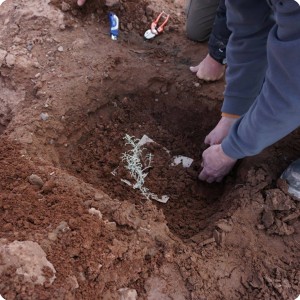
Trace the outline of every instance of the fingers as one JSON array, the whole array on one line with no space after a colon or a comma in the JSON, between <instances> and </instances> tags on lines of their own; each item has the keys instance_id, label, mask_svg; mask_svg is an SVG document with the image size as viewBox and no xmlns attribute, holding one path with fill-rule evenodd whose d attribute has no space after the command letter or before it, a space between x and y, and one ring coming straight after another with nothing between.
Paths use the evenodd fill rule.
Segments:
<instances>
[{"instance_id":1,"label":"fingers","mask_svg":"<svg viewBox=\"0 0 300 300\"><path fill-rule=\"evenodd\" d=\"M205 181L209 178L209 176L206 172L204 168L200 173L198 177L200 180ZM203 168L202 164L201 165Z\"/></svg>"},{"instance_id":2,"label":"fingers","mask_svg":"<svg viewBox=\"0 0 300 300\"><path fill-rule=\"evenodd\" d=\"M224 177L225 176L221 176L217 177L213 176L208 173L207 173L205 169L203 169L200 173L198 177L199 179L199 180L208 182L209 183L218 182L218 183L222 181ZM203 168L203 163L201 165Z\"/></svg>"},{"instance_id":3,"label":"fingers","mask_svg":"<svg viewBox=\"0 0 300 300\"><path fill-rule=\"evenodd\" d=\"M194 73L198 72L199 66L191 66L190 69L190 71Z\"/></svg>"},{"instance_id":4,"label":"fingers","mask_svg":"<svg viewBox=\"0 0 300 300\"><path fill-rule=\"evenodd\" d=\"M211 139L210 135L207 135L205 138L204 143L208 145L211 145Z\"/></svg>"},{"instance_id":5,"label":"fingers","mask_svg":"<svg viewBox=\"0 0 300 300\"><path fill-rule=\"evenodd\" d=\"M86 0L77 0L77 5L79 6L83 6L85 4Z\"/></svg>"},{"instance_id":6,"label":"fingers","mask_svg":"<svg viewBox=\"0 0 300 300\"><path fill-rule=\"evenodd\" d=\"M221 142L213 136L211 135L213 134L209 134L208 137L207 135L204 141L204 143L211 146L214 145L220 144Z\"/></svg>"}]
</instances>

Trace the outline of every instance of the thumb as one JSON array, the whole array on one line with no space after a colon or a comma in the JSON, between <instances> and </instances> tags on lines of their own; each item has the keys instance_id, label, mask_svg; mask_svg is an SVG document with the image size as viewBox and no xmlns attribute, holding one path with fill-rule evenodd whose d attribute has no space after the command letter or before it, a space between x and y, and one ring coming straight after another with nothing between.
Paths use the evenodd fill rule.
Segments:
<instances>
[{"instance_id":1,"label":"thumb","mask_svg":"<svg viewBox=\"0 0 300 300\"><path fill-rule=\"evenodd\" d=\"M212 140L211 139L211 135L210 134L206 136L204 142L205 144L210 145L211 145Z\"/></svg>"}]
</instances>

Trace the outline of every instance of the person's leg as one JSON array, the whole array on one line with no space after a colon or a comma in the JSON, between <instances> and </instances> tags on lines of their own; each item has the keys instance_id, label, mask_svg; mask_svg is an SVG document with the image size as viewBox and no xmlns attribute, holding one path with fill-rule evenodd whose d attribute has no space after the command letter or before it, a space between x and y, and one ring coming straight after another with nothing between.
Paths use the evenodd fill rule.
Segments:
<instances>
[{"instance_id":1,"label":"person's leg","mask_svg":"<svg viewBox=\"0 0 300 300\"><path fill-rule=\"evenodd\" d=\"M189 0L187 7L187 16L186 31L188 38L195 41L202 42L208 39L211 32L214 21L219 3L219 0Z\"/></svg>"},{"instance_id":2,"label":"person's leg","mask_svg":"<svg viewBox=\"0 0 300 300\"><path fill-rule=\"evenodd\" d=\"M190 67L191 71L196 73L197 77L204 80L209 81L215 81L223 77L225 71L226 53L226 46L231 32L228 30L226 22L226 13L225 0L220 0L219 4L210 36L208 44L209 49L209 53L204 60L200 62L197 66Z\"/></svg>"},{"instance_id":3,"label":"person's leg","mask_svg":"<svg viewBox=\"0 0 300 300\"><path fill-rule=\"evenodd\" d=\"M210 56L220 63L223 64L227 63L226 62L226 47L231 33L227 26L226 10L225 1L226 0L220 0L212 30L209 40L208 44L209 48L209 52Z\"/></svg>"}]
</instances>

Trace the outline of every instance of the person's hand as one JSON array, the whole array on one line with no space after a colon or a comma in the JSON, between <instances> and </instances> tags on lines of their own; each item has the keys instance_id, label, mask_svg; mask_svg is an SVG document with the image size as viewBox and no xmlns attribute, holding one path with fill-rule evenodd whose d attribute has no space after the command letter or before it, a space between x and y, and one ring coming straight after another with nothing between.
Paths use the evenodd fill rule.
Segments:
<instances>
[{"instance_id":1,"label":"person's hand","mask_svg":"<svg viewBox=\"0 0 300 300\"><path fill-rule=\"evenodd\" d=\"M120 0L106 0L105 3L105 5L109 7L119 4Z\"/></svg>"},{"instance_id":2,"label":"person's hand","mask_svg":"<svg viewBox=\"0 0 300 300\"><path fill-rule=\"evenodd\" d=\"M77 0L77 5L81 7L82 6L85 4L86 0Z\"/></svg>"},{"instance_id":3,"label":"person's hand","mask_svg":"<svg viewBox=\"0 0 300 300\"><path fill-rule=\"evenodd\" d=\"M106 0L105 3L106 6L110 7L115 5L119 3L119 0ZM86 0L77 0L77 5L81 7L82 6L86 3Z\"/></svg>"},{"instance_id":4,"label":"person's hand","mask_svg":"<svg viewBox=\"0 0 300 300\"><path fill-rule=\"evenodd\" d=\"M215 181L220 182L224 177L224 176L228 174L235 164L237 160L233 159L225 154L222 149L221 145L213 145L204 151L202 155L203 160L202 165L203 168L199 175L199 179L211 183Z\"/></svg>"},{"instance_id":5,"label":"person's hand","mask_svg":"<svg viewBox=\"0 0 300 300\"><path fill-rule=\"evenodd\" d=\"M215 60L208 54L207 55L201 63L200 61L199 65L190 67L190 70L196 74L198 78L207 81L216 81L222 78L224 74L225 68L226 67Z\"/></svg>"},{"instance_id":6,"label":"person's hand","mask_svg":"<svg viewBox=\"0 0 300 300\"><path fill-rule=\"evenodd\" d=\"M221 144L221 143L223 140L228 134L233 124L236 122L237 118L226 117L222 117L216 126L206 137L204 141L204 143L209 145L211 146L217 144Z\"/></svg>"}]
</instances>

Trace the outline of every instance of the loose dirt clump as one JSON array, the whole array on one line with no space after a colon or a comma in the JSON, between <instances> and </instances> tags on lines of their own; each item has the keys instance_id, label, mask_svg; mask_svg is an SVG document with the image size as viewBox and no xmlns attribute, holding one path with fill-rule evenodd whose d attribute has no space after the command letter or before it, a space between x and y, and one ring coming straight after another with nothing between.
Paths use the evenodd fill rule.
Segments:
<instances>
[{"instance_id":1,"label":"loose dirt clump","mask_svg":"<svg viewBox=\"0 0 300 300\"><path fill-rule=\"evenodd\" d=\"M78 9L74 0L33 1L29 2L7 0L0 8L0 14L3 25L0 30L0 191L0 274L0 295L7 299L209 299L295 299L300 293L299 221L300 203L288 194L286 183L278 178L287 165L299 155L299 130L258 155L241 161L222 184L206 184L197 179L201 163L201 153L206 147L203 142L206 135L214 126L219 118L224 82L210 83L199 81L188 70L189 65L198 61L207 54L206 45L189 42L184 35L184 9L181 1L119 1L113 6L107 6L104 1L89 1L85 7ZM168 196L167 203L147 199L138 188L128 185L135 183L122 158L131 148L123 138L127 135L139 140L145 135L155 142L143 144L141 162L146 166L144 187L159 197ZM171 14L171 19L164 33L151 41L144 41L143 34L153 19L162 10ZM120 18L120 34L117 41L110 40L107 14L113 10ZM175 156L185 156L194 160L186 169L181 164L173 165Z\"/></svg>"}]
</instances>

